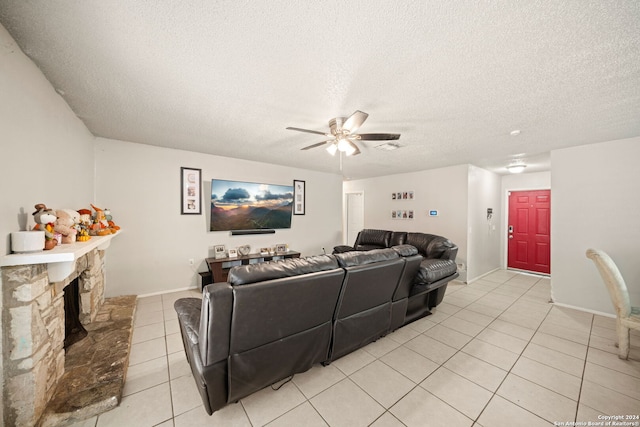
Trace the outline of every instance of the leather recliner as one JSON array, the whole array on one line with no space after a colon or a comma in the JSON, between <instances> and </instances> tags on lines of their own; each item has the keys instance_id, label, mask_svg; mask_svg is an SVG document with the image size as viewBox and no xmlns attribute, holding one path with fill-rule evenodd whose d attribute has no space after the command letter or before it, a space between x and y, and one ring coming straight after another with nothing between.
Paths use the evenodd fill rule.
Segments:
<instances>
[{"instance_id":1,"label":"leather recliner","mask_svg":"<svg viewBox=\"0 0 640 427\"><path fill-rule=\"evenodd\" d=\"M397 287L400 276L405 264L404 260L400 258L397 252L391 249L377 249L365 252L349 252L336 255L339 265L345 269L345 277L334 319L334 333L332 350L330 360L334 360L359 348L375 340L389 332L391 318L392 298Z\"/></svg>"},{"instance_id":2,"label":"leather recliner","mask_svg":"<svg viewBox=\"0 0 640 427\"><path fill-rule=\"evenodd\" d=\"M426 233L394 231L370 229L364 229L358 234L354 246L341 245L334 248L334 255L350 251L368 251L372 247L378 248L385 244L389 247L394 247L406 244L415 247L422 258L417 269L410 283L409 297L403 321L400 320L402 309L398 309L394 312L397 317L393 324L400 326L430 314L430 310L441 302L444 296L447 283L459 276L455 259L457 255L458 247L445 237ZM400 292L400 288L395 292Z\"/></svg>"},{"instance_id":3,"label":"leather recliner","mask_svg":"<svg viewBox=\"0 0 640 427\"><path fill-rule=\"evenodd\" d=\"M191 298L179 299L175 304L186 354L206 410L209 414L287 376L308 370L315 364L325 362L329 359L336 302L341 290L345 272L331 254L314 257L234 267L229 274L228 282L216 283L206 286L203 291L203 299Z\"/></svg>"}]
</instances>

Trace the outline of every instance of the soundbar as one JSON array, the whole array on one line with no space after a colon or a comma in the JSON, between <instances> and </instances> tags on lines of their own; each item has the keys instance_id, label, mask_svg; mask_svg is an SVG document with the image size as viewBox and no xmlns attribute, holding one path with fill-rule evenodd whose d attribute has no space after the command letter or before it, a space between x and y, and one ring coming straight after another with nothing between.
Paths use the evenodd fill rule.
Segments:
<instances>
[{"instance_id":1,"label":"soundbar","mask_svg":"<svg viewBox=\"0 0 640 427\"><path fill-rule=\"evenodd\" d=\"M255 230L235 230L231 231L231 235L245 235L264 234L274 234L276 230L272 229L257 229Z\"/></svg>"}]
</instances>

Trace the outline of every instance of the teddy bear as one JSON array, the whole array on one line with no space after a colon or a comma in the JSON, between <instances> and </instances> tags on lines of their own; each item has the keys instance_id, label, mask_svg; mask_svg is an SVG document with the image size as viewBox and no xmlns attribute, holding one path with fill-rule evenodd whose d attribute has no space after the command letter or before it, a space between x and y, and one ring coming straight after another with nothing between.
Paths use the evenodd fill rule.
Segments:
<instances>
[{"instance_id":1,"label":"teddy bear","mask_svg":"<svg viewBox=\"0 0 640 427\"><path fill-rule=\"evenodd\" d=\"M36 224L33 228L33 230L40 230L45 232L45 245L44 249L48 250L52 249L56 246L57 242L54 235L54 224L57 218L53 210L46 207L46 204L37 204L34 206L37 211L33 212L34 220Z\"/></svg>"},{"instance_id":2,"label":"teddy bear","mask_svg":"<svg viewBox=\"0 0 640 427\"><path fill-rule=\"evenodd\" d=\"M77 230L76 225L79 220L80 215L76 213L78 221L76 223L76 218L74 218L68 210L56 210L56 214L57 218L54 225L54 231L62 235L62 244L73 243L76 241Z\"/></svg>"}]
</instances>

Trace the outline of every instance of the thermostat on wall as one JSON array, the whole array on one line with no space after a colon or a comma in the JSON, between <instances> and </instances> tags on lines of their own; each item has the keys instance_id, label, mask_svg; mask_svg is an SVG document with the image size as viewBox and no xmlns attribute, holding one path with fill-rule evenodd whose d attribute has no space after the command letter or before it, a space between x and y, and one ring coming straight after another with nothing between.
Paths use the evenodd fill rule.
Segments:
<instances>
[{"instance_id":1,"label":"thermostat on wall","mask_svg":"<svg viewBox=\"0 0 640 427\"><path fill-rule=\"evenodd\" d=\"M438 216L438 210L430 210L428 214L429 216L434 217L434 216Z\"/></svg>"}]
</instances>

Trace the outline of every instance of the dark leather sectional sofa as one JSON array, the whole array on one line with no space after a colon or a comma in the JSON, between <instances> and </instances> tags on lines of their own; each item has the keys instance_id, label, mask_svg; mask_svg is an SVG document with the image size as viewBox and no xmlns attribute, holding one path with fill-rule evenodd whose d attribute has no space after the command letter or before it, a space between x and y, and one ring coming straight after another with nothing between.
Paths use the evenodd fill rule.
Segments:
<instances>
[{"instance_id":1,"label":"dark leather sectional sofa","mask_svg":"<svg viewBox=\"0 0 640 427\"><path fill-rule=\"evenodd\" d=\"M309 369L316 363L326 364L371 342L417 318L409 313L411 297L423 258L414 246L398 245L393 247L289 259L234 267L229 273L228 281L204 287L202 300L195 298L179 299L175 304L187 358L206 410L209 414L273 383ZM436 304L437 298L431 300L426 292L426 299L421 298L423 315L428 314L429 304Z\"/></svg>"},{"instance_id":2,"label":"dark leather sectional sofa","mask_svg":"<svg viewBox=\"0 0 640 427\"><path fill-rule=\"evenodd\" d=\"M366 251L403 245L409 245L414 246L422 257L419 267L409 292L404 322L405 324L430 314L430 309L438 305L444 296L448 282L458 277L456 259L458 248L453 242L441 236L418 232L408 232L373 229L364 229L359 233L353 246L342 245L334 248L334 254L352 251Z\"/></svg>"}]
</instances>

